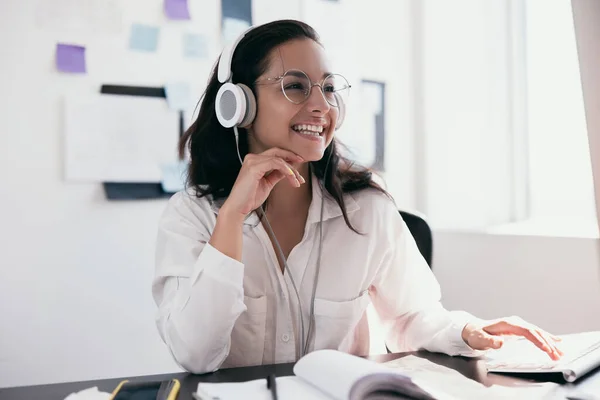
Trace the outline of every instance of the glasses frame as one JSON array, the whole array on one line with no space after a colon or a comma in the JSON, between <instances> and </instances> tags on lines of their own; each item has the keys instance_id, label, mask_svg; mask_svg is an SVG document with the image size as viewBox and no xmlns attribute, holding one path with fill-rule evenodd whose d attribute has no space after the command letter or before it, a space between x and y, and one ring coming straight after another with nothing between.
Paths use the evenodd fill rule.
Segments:
<instances>
[{"instance_id":1,"label":"glasses frame","mask_svg":"<svg viewBox=\"0 0 600 400\"><path fill-rule=\"evenodd\" d=\"M333 73L326 76L319 82L313 83L309 76L303 71L298 69L290 69L285 71L282 75L276 77L264 78L260 79L255 82L257 84L263 84L263 80L272 83L279 81L282 92L287 100L294 104L301 104L307 100L310 96L312 92L312 88L317 85L321 90L323 97L331 107L339 108L339 104L333 104L329 101L325 95L323 85L324 82L331 77L342 77L348 86L342 90L348 90L348 96L349 96L351 85L347 79L342 75ZM308 93L303 100L299 102L293 101L288 97L283 86L283 79L291 72L297 72L303 74L307 79L309 83Z\"/></svg>"}]
</instances>

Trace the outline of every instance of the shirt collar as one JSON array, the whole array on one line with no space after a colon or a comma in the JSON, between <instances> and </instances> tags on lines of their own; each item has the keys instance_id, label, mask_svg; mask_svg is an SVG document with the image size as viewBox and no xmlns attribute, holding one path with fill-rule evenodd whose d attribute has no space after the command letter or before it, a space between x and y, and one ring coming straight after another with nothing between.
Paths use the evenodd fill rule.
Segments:
<instances>
[{"instance_id":1,"label":"shirt collar","mask_svg":"<svg viewBox=\"0 0 600 400\"><path fill-rule=\"evenodd\" d=\"M312 198L308 213L307 224L316 223L320 221L321 205L324 191L322 190L318 179L315 175L311 173ZM325 192L323 216L323 221L343 215L341 208L329 193ZM358 204L351 194L345 194L344 198L347 214L350 214L360 209ZM249 225L256 226L260 221L259 217L256 212L252 212L244 219L244 225ZM221 207L226 199L224 198L217 200L210 200L211 208L214 213L218 214Z\"/></svg>"},{"instance_id":2,"label":"shirt collar","mask_svg":"<svg viewBox=\"0 0 600 400\"><path fill-rule=\"evenodd\" d=\"M307 221L307 224L316 223L320 221L321 203L324 195L325 197L323 216L323 221L343 215L341 208L332 196L321 187L318 178L313 174L311 174L312 194L312 200L309 209ZM347 214L357 211L360 208L358 204L350 194L345 194L344 198Z\"/></svg>"}]
</instances>

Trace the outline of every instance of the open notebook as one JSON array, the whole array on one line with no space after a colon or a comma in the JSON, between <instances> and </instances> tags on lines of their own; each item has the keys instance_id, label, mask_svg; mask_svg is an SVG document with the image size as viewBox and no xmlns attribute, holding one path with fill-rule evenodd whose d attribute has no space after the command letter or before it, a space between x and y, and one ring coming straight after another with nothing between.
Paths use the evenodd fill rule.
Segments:
<instances>
[{"instance_id":1,"label":"open notebook","mask_svg":"<svg viewBox=\"0 0 600 400\"><path fill-rule=\"evenodd\" d=\"M391 368L365 359L334 350L320 350L308 354L299 360L294 367L294 376L277 378L278 399L287 400L299 399L306 400L375 400L398 399L441 400L455 400L452 396L442 393ZM264 379L240 383L199 383L197 395L204 400L223 400L243 398L247 400L271 400L271 394Z\"/></svg>"}]
</instances>

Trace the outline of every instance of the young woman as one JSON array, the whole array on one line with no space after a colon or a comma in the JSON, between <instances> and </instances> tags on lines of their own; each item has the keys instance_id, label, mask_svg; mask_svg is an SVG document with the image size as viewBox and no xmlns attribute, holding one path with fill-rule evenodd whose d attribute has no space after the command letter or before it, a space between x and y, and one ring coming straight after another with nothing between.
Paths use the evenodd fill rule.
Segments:
<instances>
[{"instance_id":1,"label":"young woman","mask_svg":"<svg viewBox=\"0 0 600 400\"><path fill-rule=\"evenodd\" d=\"M357 167L339 154L334 131L343 123L344 101L351 87L344 77L331 71L315 30L301 22L283 19L250 29L233 48L226 49L212 74L202 100L198 118L181 140L180 153L189 150L188 190L173 195L159 223L153 296L158 307L157 322L159 333L181 367L198 374L226 367L291 362L313 350L331 348L358 355L368 355L370 337L365 309L372 302L382 322L388 348L395 352L422 349L454 355L474 356L487 349L501 347L504 335L523 335L556 360L561 356L554 336L516 317L484 322L463 311L447 311L440 303L440 287L422 256L391 198L373 181L369 170ZM226 78L243 89L219 92ZM237 109L240 116L233 129L228 127ZM239 108L239 102L249 103L247 109ZM251 100L256 99L255 116Z\"/></svg>"}]
</instances>

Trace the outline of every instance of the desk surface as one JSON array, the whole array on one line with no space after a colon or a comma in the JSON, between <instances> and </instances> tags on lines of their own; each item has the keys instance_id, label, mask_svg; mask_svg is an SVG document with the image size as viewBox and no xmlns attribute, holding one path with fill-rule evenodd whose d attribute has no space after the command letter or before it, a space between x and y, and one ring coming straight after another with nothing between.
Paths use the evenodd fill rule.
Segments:
<instances>
[{"instance_id":1,"label":"desk surface","mask_svg":"<svg viewBox=\"0 0 600 400\"><path fill-rule=\"evenodd\" d=\"M281 376L293 375L293 363L224 369L211 374L197 375L186 373L180 373L88 381L9 388L0 389L0 400L62 400L70 393L97 386L100 391L111 392L121 380L128 379L132 381L139 382L177 378L182 384L178 400L193 400L191 393L195 391L199 382L238 382L263 378L271 373ZM377 362L387 362L411 354L427 359L438 364L454 369L469 378L488 386L494 385L509 386L524 386L537 384L535 382L497 374L487 374L484 366L481 360L435 354L424 352L401 353L373 356L368 358ZM550 395L543 399L565 399L567 395L582 392L600 394L600 367L574 384L566 384L557 385Z\"/></svg>"}]
</instances>

